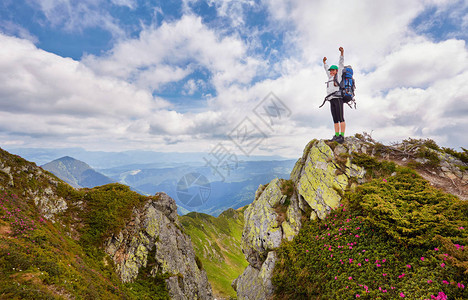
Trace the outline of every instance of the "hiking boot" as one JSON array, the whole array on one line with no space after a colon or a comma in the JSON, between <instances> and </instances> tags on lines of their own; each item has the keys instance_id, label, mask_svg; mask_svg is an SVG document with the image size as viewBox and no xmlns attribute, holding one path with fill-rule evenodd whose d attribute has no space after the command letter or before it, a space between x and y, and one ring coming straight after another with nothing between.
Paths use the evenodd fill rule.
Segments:
<instances>
[{"instance_id":1,"label":"hiking boot","mask_svg":"<svg viewBox=\"0 0 468 300\"><path fill-rule=\"evenodd\" d=\"M332 139L331 139L327 141L332 142L337 141L338 137L335 135L333 135Z\"/></svg>"},{"instance_id":2,"label":"hiking boot","mask_svg":"<svg viewBox=\"0 0 468 300\"><path fill-rule=\"evenodd\" d=\"M344 136L341 135L337 137L336 141L341 144L344 142Z\"/></svg>"}]
</instances>

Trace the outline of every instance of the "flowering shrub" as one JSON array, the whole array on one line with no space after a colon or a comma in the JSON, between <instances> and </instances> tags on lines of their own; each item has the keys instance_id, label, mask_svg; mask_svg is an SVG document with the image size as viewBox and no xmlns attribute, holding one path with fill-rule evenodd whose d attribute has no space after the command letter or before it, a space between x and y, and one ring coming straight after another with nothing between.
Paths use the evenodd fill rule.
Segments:
<instances>
[{"instance_id":1,"label":"flowering shrub","mask_svg":"<svg viewBox=\"0 0 468 300\"><path fill-rule=\"evenodd\" d=\"M5 193L0 194L0 218L5 221L6 221L10 228L10 230L6 230L10 233L16 238L20 236L30 237L31 232L37 228L37 224L45 221L41 216L35 221L29 216L27 211L24 208L25 206L21 199L19 199L17 195Z\"/></svg>"},{"instance_id":2,"label":"flowering shrub","mask_svg":"<svg viewBox=\"0 0 468 300\"><path fill-rule=\"evenodd\" d=\"M139 299L155 297L159 299L168 299L167 289L161 276L139 278L136 283L122 284L113 267L112 262L93 242L97 242L106 234L115 229L127 214L127 205L133 201L140 201L141 197L127 189L111 186L87 190L89 199L95 202L88 206L87 217L81 216L86 226L81 229L83 236L88 237L91 232L96 234L95 239L77 241L71 238L64 228L65 223L53 223L46 220L40 215L33 204L11 193L3 192L0 197L0 265L0 299L54 299L60 297L86 299ZM73 191L73 196L87 200L80 191ZM103 204L107 201L111 205L106 209ZM122 202L116 203L121 195ZM117 199L111 202L108 198Z\"/></svg>"},{"instance_id":3,"label":"flowering shrub","mask_svg":"<svg viewBox=\"0 0 468 300\"><path fill-rule=\"evenodd\" d=\"M468 208L467 203L434 189L413 171L403 168L397 168L397 175L376 179L357 188L355 193L346 193L341 205L323 220L308 221L292 242L284 242L277 251L278 257L274 272L273 281L276 296L283 299L349 299L353 298L376 299L468 299L468 292L465 288L467 275L467 252L465 246L468 239L464 229L468 224Z\"/></svg>"}]
</instances>

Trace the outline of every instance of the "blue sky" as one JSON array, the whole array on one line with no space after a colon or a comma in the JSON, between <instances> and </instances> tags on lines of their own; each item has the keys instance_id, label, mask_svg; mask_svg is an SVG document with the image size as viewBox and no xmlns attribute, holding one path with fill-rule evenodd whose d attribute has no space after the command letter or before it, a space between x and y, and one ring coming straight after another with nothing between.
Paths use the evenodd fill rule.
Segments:
<instances>
[{"instance_id":1,"label":"blue sky","mask_svg":"<svg viewBox=\"0 0 468 300\"><path fill-rule=\"evenodd\" d=\"M366 131L379 141L391 143L407 138L431 138L443 146L468 148L468 139L464 129L468 127L468 2L455 0L379 1L298 0L280 1L187 0L175 1L141 0L5 0L0 3L0 139L4 148L31 147L83 147L89 150L117 151L135 149L208 152L222 144L236 154L246 152L232 138L232 133L248 124L254 134L248 138L256 145L251 154L299 157L310 138L331 138L333 127L328 107L318 108L326 92L322 58L327 55L329 64L337 64L339 55L338 47L345 47L345 63L354 66L357 85L358 110L346 109L347 135ZM254 110L260 105L271 106L278 98L290 114L280 115L269 125ZM267 136L257 143L257 136Z\"/></svg>"}]
</instances>

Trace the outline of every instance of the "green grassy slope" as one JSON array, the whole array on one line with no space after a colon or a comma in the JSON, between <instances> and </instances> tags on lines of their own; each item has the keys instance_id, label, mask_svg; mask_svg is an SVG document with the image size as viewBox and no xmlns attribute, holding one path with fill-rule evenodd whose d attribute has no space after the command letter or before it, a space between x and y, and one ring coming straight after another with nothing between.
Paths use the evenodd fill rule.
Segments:
<instances>
[{"instance_id":1,"label":"green grassy slope","mask_svg":"<svg viewBox=\"0 0 468 300\"><path fill-rule=\"evenodd\" d=\"M193 212L179 218L179 219L185 230L190 235L196 253L203 265L213 289L215 295L225 298L235 298L236 294L231 285L232 281L241 274L248 264L244 257L241 247L241 240L243 228L244 212L245 208L240 210L229 209L221 214L216 218L206 214Z\"/></svg>"},{"instance_id":2,"label":"green grassy slope","mask_svg":"<svg viewBox=\"0 0 468 300\"><path fill-rule=\"evenodd\" d=\"M128 187L116 183L92 189L75 190L52 175L39 169L33 164L0 149L1 168L0 176L0 299L168 299L168 293L161 274L155 278L142 278L133 283L123 285L115 271L112 260L104 253L100 246L103 240L113 232L118 231L131 213L131 207L144 203L148 198L131 191ZM47 189L52 194L60 196L67 201L68 209L57 216L57 223L44 218L34 203L33 196Z\"/></svg>"}]
</instances>

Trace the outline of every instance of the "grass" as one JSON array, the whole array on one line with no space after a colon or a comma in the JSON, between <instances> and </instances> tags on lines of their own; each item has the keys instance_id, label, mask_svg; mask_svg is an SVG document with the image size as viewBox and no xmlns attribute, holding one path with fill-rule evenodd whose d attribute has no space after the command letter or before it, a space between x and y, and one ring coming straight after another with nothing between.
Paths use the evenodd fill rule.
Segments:
<instances>
[{"instance_id":1,"label":"grass","mask_svg":"<svg viewBox=\"0 0 468 300\"><path fill-rule=\"evenodd\" d=\"M206 214L193 212L178 218L185 230L191 237L195 252L207 274L208 279L212 286L213 291L215 295L226 298L236 298L236 293L231 286L232 281L239 276L248 265L241 250L241 240L243 228L244 209L240 210L229 209L221 214L216 218Z\"/></svg>"}]
</instances>

